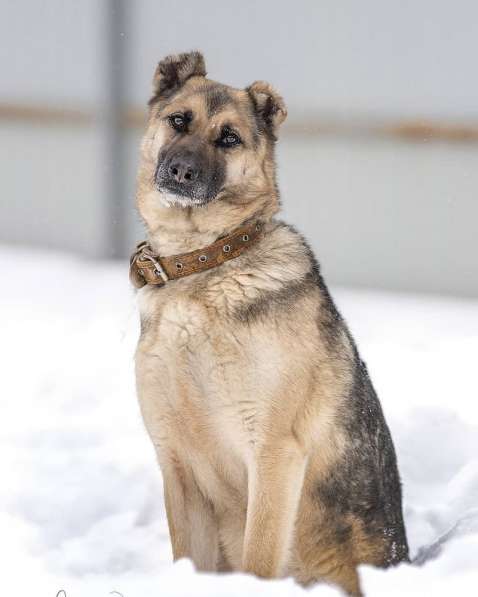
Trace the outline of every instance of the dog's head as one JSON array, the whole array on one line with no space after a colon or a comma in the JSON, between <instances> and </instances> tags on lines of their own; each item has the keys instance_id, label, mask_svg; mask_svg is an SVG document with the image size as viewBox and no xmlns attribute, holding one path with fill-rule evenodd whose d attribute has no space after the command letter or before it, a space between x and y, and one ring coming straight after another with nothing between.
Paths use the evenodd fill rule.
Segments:
<instances>
[{"instance_id":1,"label":"dog's head","mask_svg":"<svg viewBox=\"0 0 478 597\"><path fill-rule=\"evenodd\" d=\"M256 82L245 89L237 89L207 79L204 60L199 51L165 57L158 65L153 80L154 94L149 103L150 109L148 125L142 145L138 200L140 213L151 215L156 206L201 207L213 202L246 203L268 196L277 201L273 149L278 128L286 116L286 109L282 99L268 83Z\"/></svg>"}]
</instances>

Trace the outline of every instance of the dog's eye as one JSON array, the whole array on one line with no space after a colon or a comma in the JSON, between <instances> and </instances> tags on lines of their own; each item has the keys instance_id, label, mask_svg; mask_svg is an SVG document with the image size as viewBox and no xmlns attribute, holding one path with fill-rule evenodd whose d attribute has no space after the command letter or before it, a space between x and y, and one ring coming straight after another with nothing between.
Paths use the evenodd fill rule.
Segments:
<instances>
[{"instance_id":1,"label":"dog's eye","mask_svg":"<svg viewBox=\"0 0 478 597\"><path fill-rule=\"evenodd\" d=\"M183 131L186 129L187 123L186 119L184 115L179 113L177 113L170 116L169 115L169 120L170 124L175 130L179 131Z\"/></svg>"},{"instance_id":2,"label":"dog's eye","mask_svg":"<svg viewBox=\"0 0 478 597\"><path fill-rule=\"evenodd\" d=\"M241 140L239 136L235 133L231 131L225 130L218 141L218 144L223 147L231 147L240 144Z\"/></svg>"}]
</instances>

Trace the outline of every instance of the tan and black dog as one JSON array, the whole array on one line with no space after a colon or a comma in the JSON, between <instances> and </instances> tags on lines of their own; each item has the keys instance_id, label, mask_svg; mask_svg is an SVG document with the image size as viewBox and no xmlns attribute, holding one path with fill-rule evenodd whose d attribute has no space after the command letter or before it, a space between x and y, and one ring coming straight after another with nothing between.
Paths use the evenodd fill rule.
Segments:
<instances>
[{"instance_id":1,"label":"tan and black dog","mask_svg":"<svg viewBox=\"0 0 478 597\"><path fill-rule=\"evenodd\" d=\"M136 203L149 235L132 260L132 278L138 288L142 329L136 356L137 387L143 418L159 459L164 481L164 493L174 558L190 557L200 571L246 571L262 577L291 576L304 585L319 581L334 583L350 594L361 595L357 565L363 563L384 567L409 559L402 513L401 490L393 443L365 365L346 326L330 296L312 252L300 234L275 217L280 205L275 175L274 146L278 129L287 115L283 100L268 83L258 82L239 90L207 79L202 54L195 52L164 58L157 67L146 133L142 142Z\"/></svg>"}]
</instances>

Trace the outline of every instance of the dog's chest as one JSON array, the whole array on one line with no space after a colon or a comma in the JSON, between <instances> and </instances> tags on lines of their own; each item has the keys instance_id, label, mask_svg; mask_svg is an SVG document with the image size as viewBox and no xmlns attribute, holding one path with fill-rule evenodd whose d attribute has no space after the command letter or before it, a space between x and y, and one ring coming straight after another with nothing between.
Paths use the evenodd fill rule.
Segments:
<instances>
[{"instance_id":1,"label":"dog's chest","mask_svg":"<svg viewBox=\"0 0 478 597\"><path fill-rule=\"evenodd\" d=\"M202 301L177 294L169 296L165 294L157 298L151 293L140 301L141 316L145 321L137 355L138 385L145 387L142 400L148 400L147 412L155 411L147 428L152 426L160 444L174 445L189 462L197 462L197 468L201 469L202 456L210 463L220 458L221 451L235 456L237 461L245 464L254 445L260 438L268 413L269 401L277 375L277 361L274 343L243 325L238 325L222 314L220 309L212 309Z\"/></svg>"}]
</instances>

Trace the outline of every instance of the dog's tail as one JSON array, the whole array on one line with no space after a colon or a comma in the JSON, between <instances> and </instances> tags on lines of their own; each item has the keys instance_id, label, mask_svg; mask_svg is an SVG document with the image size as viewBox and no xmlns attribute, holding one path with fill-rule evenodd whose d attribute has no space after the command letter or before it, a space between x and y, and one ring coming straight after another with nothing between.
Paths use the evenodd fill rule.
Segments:
<instances>
[{"instance_id":1,"label":"dog's tail","mask_svg":"<svg viewBox=\"0 0 478 597\"><path fill-rule=\"evenodd\" d=\"M416 555L411 561L412 565L421 566L428 562L437 558L443 553L444 546L450 541L457 537L471 533L478 532L478 508L473 508L455 522L451 528L440 536L433 542L419 548Z\"/></svg>"}]
</instances>

